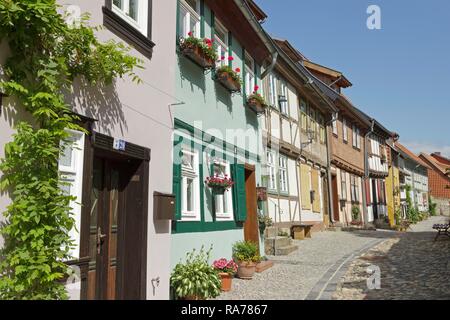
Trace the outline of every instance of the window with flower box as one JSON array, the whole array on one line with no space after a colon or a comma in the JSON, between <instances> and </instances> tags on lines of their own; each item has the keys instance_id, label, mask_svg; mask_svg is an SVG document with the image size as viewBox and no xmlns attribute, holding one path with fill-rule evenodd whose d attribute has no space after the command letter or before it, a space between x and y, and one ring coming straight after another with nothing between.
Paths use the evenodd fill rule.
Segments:
<instances>
[{"instance_id":1,"label":"window with flower box","mask_svg":"<svg viewBox=\"0 0 450 320\"><path fill-rule=\"evenodd\" d=\"M215 213L216 219L221 220L233 220L233 198L231 188L223 194L215 195ZM222 178L230 178L230 166L228 162L224 161L223 162L215 161L213 165L213 175Z\"/></svg>"},{"instance_id":2,"label":"window with flower box","mask_svg":"<svg viewBox=\"0 0 450 320\"><path fill-rule=\"evenodd\" d=\"M255 72L254 74L255 67L255 63L253 58L247 53L245 55L245 92L247 97L251 95L254 91L255 85Z\"/></svg>"},{"instance_id":3,"label":"window with flower box","mask_svg":"<svg viewBox=\"0 0 450 320\"><path fill-rule=\"evenodd\" d=\"M191 32L195 38L200 38L200 0L180 0L179 25L181 29L180 32L180 36L187 38Z\"/></svg>"},{"instance_id":4,"label":"window with flower box","mask_svg":"<svg viewBox=\"0 0 450 320\"><path fill-rule=\"evenodd\" d=\"M181 176L181 201L182 221L200 221L200 201L199 192L200 188L199 181L199 170L198 153L197 151L193 152L183 148L182 151Z\"/></svg>"},{"instance_id":5,"label":"window with flower box","mask_svg":"<svg viewBox=\"0 0 450 320\"><path fill-rule=\"evenodd\" d=\"M229 57L229 49L228 45L229 41L229 32L217 18L215 18L215 29L214 36L217 53L218 59L217 63L217 67L227 66L229 63L228 59Z\"/></svg>"}]
</instances>

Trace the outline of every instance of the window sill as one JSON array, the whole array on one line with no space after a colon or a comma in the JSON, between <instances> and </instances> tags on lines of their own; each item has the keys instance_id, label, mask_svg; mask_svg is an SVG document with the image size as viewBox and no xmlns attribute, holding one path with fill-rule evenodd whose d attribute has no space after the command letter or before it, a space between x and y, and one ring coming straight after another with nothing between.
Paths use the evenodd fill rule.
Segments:
<instances>
[{"instance_id":1,"label":"window sill","mask_svg":"<svg viewBox=\"0 0 450 320\"><path fill-rule=\"evenodd\" d=\"M150 39L145 36L138 30L127 22L122 18L107 7L103 6L102 8L103 14L103 24L112 32L124 40L147 58L151 59L153 51L153 47L156 45ZM149 16L149 23L151 23L151 20Z\"/></svg>"}]
</instances>

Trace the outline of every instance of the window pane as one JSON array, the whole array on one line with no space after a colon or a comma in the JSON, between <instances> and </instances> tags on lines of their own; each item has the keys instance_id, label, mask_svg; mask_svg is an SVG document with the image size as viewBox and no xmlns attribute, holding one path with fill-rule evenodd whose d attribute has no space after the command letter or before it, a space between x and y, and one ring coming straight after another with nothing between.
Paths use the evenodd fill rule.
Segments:
<instances>
[{"instance_id":1,"label":"window pane","mask_svg":"<svg viewBox=\"0 0 450 320\"><path fill-rule=\"evenodd\" d=\"M121 0L113 0L113 4L117 7L123 10L123 1Z\"/></svg>"},{"instance_id":2,"label":"window pane","mask_svg":"<svg viewBox=\"0 0 450 320\"><path fill-rule=\"evenodd\" d=\"M197 0L185 0L186 2L193 10L197 12Z\"/></svg>"},{"instance_id":3,"label":"window pane","mask_svg":"<svg viewBox=\"0 0 450 320\"><path fill-rule=\"evenodd\" d=\"M129 12L128 14L133 20L138 21L138 11L139 13L138 5L139 1L137 0L129 0Z\"/></svg>"},{"instance_id":4,"label":"window pane","mask_svg":"<svg viewBox=\"0 0 450 320\"><path fill-rule=\"evenodd\" d=\"M186 187L186 211L191 212L193 211L193 207L194 198L193 200L194 192L194 180L188 178L186 181L187 186Z\"/></svg>"}]
</instances>

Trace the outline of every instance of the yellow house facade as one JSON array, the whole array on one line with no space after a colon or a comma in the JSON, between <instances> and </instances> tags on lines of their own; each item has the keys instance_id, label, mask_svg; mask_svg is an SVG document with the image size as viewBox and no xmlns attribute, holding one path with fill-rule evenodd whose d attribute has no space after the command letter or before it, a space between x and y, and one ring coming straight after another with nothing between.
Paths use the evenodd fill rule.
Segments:
<instances>
[{"instance_id":1,"label":"yellow house facade","mask_svg":"<svg viewBox=\"0 0 450 320\"><path fill-rule=\"evenodd\" d=\"M395 212L401 208L400 189L400 175L398 163L398 157L399 155L394 146L395 144L388 142L389 148L388 147L389 156L389 174L386 180L386 189L388 216L390 226L393 227L396 223ZM398 135L394 135L393 140L398 139Z\"/></svg>"}]
</instances>

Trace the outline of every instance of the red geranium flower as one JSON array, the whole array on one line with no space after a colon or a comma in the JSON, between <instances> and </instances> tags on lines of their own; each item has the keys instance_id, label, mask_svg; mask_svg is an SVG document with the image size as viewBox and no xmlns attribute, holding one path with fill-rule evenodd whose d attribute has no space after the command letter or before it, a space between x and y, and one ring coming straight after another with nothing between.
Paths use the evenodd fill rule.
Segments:
<instances>
[{"instance_id":1,"label":"red geranium flower","mask_svg":"<svg viewBox=\"0 0 450 320\"><path fill-rule=\"evenodd\" d=\"M255 85L254 90L256 93L258 91L259 87L258 85Z\"/></svg>"},{"instance_id":2,"label":"red geranium flower","mask_svg":"<svg viewBox=\"0 0 450 320\"><path fill-rule=\"evenodd\" d=\"M235 70L238 74L241 70L240 68L236 68Z\"/></svg>"},{"instance_id":3,"label":"red geranium flower","mask_svg":"<svg viewBox=\"0 0 450 320\"><path fill-rule=\"evenodd\" d=\"M228 61L233 61L234 59L231 55L229 58L228 56Z\"/></svg>"},{"instance_id":4,"label":"red geranium flower","mask_svg":"<svg viewBox=\"0 0 450 320\"><path fill-rule=\"evenodd\" d=\"M192 37L193 36L193 32L191 30L188 34L189 37Z\"/></svg>"},{"instance_id":5,"label":"red geranium flower","mask_svg":"<svg viewBox=\"0 0 450 320\"><path fill-rule=\"evenodd\" d=\"M221 56L221 60L225 60L225 56Z\"/></svg>"}]
</instances>

